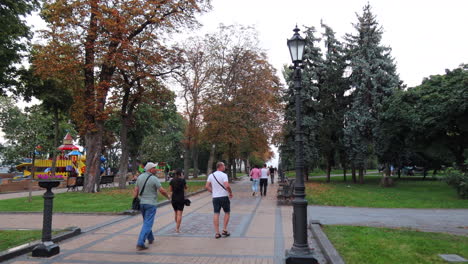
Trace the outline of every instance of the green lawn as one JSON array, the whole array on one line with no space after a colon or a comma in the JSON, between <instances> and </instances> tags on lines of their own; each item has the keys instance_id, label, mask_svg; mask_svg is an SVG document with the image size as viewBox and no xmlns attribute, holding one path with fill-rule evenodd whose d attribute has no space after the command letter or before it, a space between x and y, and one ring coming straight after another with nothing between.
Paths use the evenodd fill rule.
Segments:
<instances>
[{"instance_id":1,"label":"green lawn","mask_svg":"<svg viewBox=\"0 0 468 264\"><path fill-rule=\"evenodd\" d=\"M326 176L326 171L318 169L314 169L313 171L309 172L309 176ZM339 177L343 178L343 170L341 169L334 169L331 171L331 175L341 175L339 176L332 176L335 177ZM295 170L285 171L285 176L289 178L294 178L295 176ZM369 170L369 173L366 175L377 175L378 173L379 172L375 169L376 170ZM347 170L347 178L350 178L351 176L351 171L349 170Z\"/></svg>"},{"instance_id":2,"label":"green lawn","mask_svg":"<svg viewBox=\"0 0 468 264\"><path fill-rule=\"evenodd\" d=\"M379 186L380 176L365 176L365 184L353 184L348 177L348 182L344 182L342 177L333 177L331 183L326 183L324 178L315 178L306 183L306 198L310 204L318 205L339 206L367 207L388 208L468 208L468 200L460 199L453 188L442 181L406 179L397 180L394 187L384 188Z\"/></svg>"},{"instance_id":3,"label":"green lawn","mask_svg":"<svg viewBox=\"0 0 468 264\"><path fill-rule=\"evenodd\" d=\"M58 194L55 195L54 202L54 212L110 212L115 213L130 209L132 199L133 185L128 188L123 190L115 188L104 188L101 192L97 193L70 192ZM0 211L7 212L17 211L38 212L43 210L43 200L42 196L33 196L32 202L28 202L28 198L19 198L4 200L0 200ZM188 188L187 193L189 193L204 189L205 182L187 182ZM167 181L162 183L164 189L169 190ZM160 195L158 199L160 202L166 199Z\"/></svg>"},{"instance_id":4,"label":"green lawn","mask_svg":"<svg viewBox=\"0 0 468 264\"><path fill-rule=\"evenodd\" d=\"M4 250L30 242L41 239L42 235L42 230L0 230L0 251L4 251ZM53 231L52 234L56 234L61 231Z\"/></svg>"},{"instance_id":5,"label":"green lawn","mask_svg":"<svg viewBox=\"0 0 468 264\"><path fill-rule=\"evenodd\" d=\"M360 263L358 264L367 263L375 264L386 263L447 263L437 254L456 254L468 259L468 237L437 233L430 233L407 230L403 230L382 228L347 226L324 226L324 230L330 240L343 258L347 264Z\"/></svg>"}]
</instances>

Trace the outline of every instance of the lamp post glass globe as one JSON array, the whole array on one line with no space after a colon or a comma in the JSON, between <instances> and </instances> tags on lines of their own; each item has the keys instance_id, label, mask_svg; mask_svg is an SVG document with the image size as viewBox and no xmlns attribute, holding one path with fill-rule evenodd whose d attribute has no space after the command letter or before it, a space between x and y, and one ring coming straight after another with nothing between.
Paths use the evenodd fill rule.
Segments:
<instances>
[{"instance_id":1,"label":"lamp post glass globe","mask_svg":"<svg viewBox=\"0 0 468 264\"><path fill-rule=\"evenodd\" d=\"M287 40L287 44L290 52L291 58L293 63L298 63L302 62L305 44L305 39L301 37L301 35L297 32L301 31L296 26L294 30L293 31L295 32L291 38L291 39Z\"/></svg>"}]
</instances>

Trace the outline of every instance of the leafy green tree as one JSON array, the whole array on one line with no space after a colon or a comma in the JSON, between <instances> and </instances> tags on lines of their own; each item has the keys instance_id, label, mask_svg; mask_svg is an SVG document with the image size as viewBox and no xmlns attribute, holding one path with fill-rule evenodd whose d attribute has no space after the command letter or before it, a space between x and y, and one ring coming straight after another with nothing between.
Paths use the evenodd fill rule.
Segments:
<instances>
[{"instance_id":1,"label":"leafy green tree","mask_svg":"<svg viewBox=\"0 0 468 264\"><path fill-rule=\"evenodd\" d=\"M54 126L54 115L42 105L37 105L26 108L24 112L15 105L11 98L5 97L0 97L0 127L4 133L4 137L6 141L4 145L4 154L6 161L13 163L17 163L24 157L30 157L36 146L40 145L44 155L54 152L57 146L53 143L55 135ZM77 133L73 130L73 125L69 124L66 119L60 116L59 129L60 133L59 136L63 137L68 130L72 135Z\"/></svg>"},{"instance_id":2,"label":"leafy green tree","mask_svg":"<svg viewBox=\"0 0 468 264\"><path fill-rule=\"evenodd\" d=\"M181 168L183 165L182 159L183 153L183 147L182 142L184 135L184 131L186 124L186 122L181 115L174 111L168 118L159 122L158 126L153 128L153 132L144 137L139 152L139 156L141 160L162 161L166 162L173 168Z\"/></svg>"},{"instance_id":3,"label":"leafy green tree","mask_svg":"<svg viewBox=\"0 0 468 264\"><path fill-rule=\"evenodd\" d=\"M468 65L464 64L453 70L446 70L445 75L435 75L425 79L419 86L403 91L398 91L385 102L383 110L380 115L380 121L379 128L382 132L381 137L378 141L379 145L378 151L379 159L389 162L410 162L416 165L436 168L442 164L449 165L454 161L462 171L467 171L465 162L468 152Z\"/></svg>"},{"instance_id":4,"label":"leafy green tree","mask_svg":"<svg viewBox=\"0 0 468 264\"><path fill-rule=\"evenodd\" d=\"M25 16L30 14L39 6L39 2L36 0L0 0L0 94L4 94L5 90L16 84L15 78L17 71L17 67L14 65L20 63L23 55L27 51L28 41L32 36L30 30L25 21Z\"/></svg>"},{"instance_id":5,"label":"leafy green tree","mask_svg":"<svg viewBox=\"0 0 468 264\"><path fill-rule=\"evenodd\" d=\"M400 86L400 81L396 71L396 66L390 54L391 49L380 44L383 32L377 21L376 17L372 14L370 5L366 5L363 9L362 15L357 15L358 21L354 26L356 33L346 35L347 47L347 55L350 61L350 67L352 71L349 79L351 87L351 102L349 110L345 115L345 143L349 151L353 167L359 170L359 182L364 183L364 171L366 167L368 157L374 154L374 143L375 139L380 132L377 125L378 121L378 115L381 110L384 99L390 96Z\"/></svg>"},{"instance_id":6,"label":"leafy green tree","mask_svg":"<svg viewBox=\"0 0 468 264\"><path fill-rule=\"evenodd\" d=\"M70 119L69 111L73 103L73 98L71 86L72 86L72 82L51 78L43 80L34 74L34 67L27 70L23 69L20 70L21 82L17 89L16 93L22 96L28 102L34 97L42 101L41 105L45 110L49 111L53 114L54 128L54 133L53 146L58 147L59 145L59 137L64 135L65 131L59 131L59 126L60 118ZM57 152L56 150L53 151L52 174L55 174L55 168Z\"/></svg>"}]
</instances>

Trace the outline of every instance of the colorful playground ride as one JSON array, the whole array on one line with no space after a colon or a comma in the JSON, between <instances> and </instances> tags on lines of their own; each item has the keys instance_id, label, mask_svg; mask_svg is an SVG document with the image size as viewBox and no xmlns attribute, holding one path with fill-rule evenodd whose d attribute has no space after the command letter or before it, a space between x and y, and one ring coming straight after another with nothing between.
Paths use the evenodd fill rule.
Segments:
<instances>
[{"instance_id":1,"label":"colorful playground ride","mask_svg":"<svg viewBox=\"0 0 468 264\"><path fill-rule=\"evenodd\" d=\"M61 175L65 179L71 176L82 176L86 170L85 162L85 156L81 155L83 156L73 158L73 156L69 159L58 159L56 162L56 175ZM50 168L52 167L52 160L35 159L34 163L35 169L34 177L32 178L37 179L37 174L42 174L50 172ZM14 178L29 178L32 173L32 163L30 162L28 163L22 163L16 166L17 170L23 172L23 176L18 176Z\"/></svg>"},{"instance_id":2,"label":"colorful playground ride","mask_svg":"<svg viewBox=\"0 0 468 264\"><path fill-rule=\"evenodd\" d=\"M57 157L55 174L56 176L61 175L65 180L70 176L78 177L84 175L86 168L85 164L86 158L81 152L77 151L79 148L73 144L73 139L69 133L67 133L63 140L63 144L56 149L63 151L70 151L67 155L63 153ZM19 179L24 178L30 178L32 171L33 166L35 171L32 179L38 179L36 175L50 173L53 163L51 159L34 159L34 167L31 161L25 162L20 164L16 167L18 171L23 171L23 176L15 177Z\"/></svg>"}]
</instances>

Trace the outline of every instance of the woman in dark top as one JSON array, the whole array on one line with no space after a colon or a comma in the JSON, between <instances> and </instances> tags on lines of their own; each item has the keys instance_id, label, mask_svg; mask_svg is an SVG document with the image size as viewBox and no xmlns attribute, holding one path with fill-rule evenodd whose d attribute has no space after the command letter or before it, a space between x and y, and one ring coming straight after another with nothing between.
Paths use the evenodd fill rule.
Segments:
<instances>
[{"instance_id":1,"label":"woman in dark top","mask_svg":"<svg viewBox=\"0 0 468 264\"><path fill-rule=\"evenodd\" d=\"M170 185L170 190L172 194L171 201L174 211L175 214L176 230L175 230L178 234L180 231L180 227L182 219L182 215L184 207L185 193L185 189L186 191L187 187L185 179L183 179L182 175L182 171L179 169L177 169L174 178L171 180Z\"/></svg>"}]
</instances>

